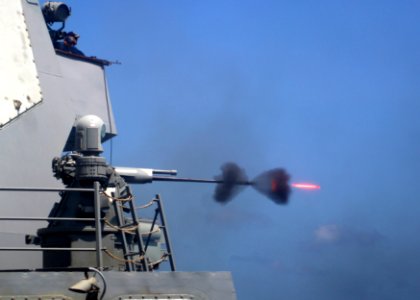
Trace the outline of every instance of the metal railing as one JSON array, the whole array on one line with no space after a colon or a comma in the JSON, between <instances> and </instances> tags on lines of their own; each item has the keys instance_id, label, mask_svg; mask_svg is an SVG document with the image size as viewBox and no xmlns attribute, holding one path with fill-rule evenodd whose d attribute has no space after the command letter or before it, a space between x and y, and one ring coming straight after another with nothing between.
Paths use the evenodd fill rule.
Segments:
<instances>
[{"instance_id":1,"label":"metal railing","mask_svg":"<svg viewBox=\"0 0 420 300\"><path fill-rule=\"evenodd\" d=\"M96 243L94 248L85 248L45 247L0 247L0 251L83 251L96 252L96 266L99 270L103 270L103 258L102 251L107 249L102 247L102 232L101 221L104 221L100 216L100 182L95 181L92 188L44 188L22 187L0 187L0 192L90 192L94 193L94 218L85 218L53 217L0 217L0 221L78 221L82 222L91 221L95 222Z\"/></svg>"}]
</instances>

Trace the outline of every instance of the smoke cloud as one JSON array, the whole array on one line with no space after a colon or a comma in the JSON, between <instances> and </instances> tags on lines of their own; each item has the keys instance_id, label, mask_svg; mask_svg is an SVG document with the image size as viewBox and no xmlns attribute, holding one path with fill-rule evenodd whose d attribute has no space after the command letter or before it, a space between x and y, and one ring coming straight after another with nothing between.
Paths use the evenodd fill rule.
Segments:
<instances>
[{"instance_id":1,"label":"smoke cloud","mask_svg":"<svg viewBox=\"0 0 420 300\"><path fill-rule=\"evenodd\" d=\"M230 162L226 163L221 167L222 173L221 175L215 177L216 180L220 180L224 182L218 184L215 190L214 197L215 200L220 203L226 203L229 201L245 187L242 185L238 185L238 183L243 182L247 182L248 180L247 176L244 170L234 163Z\"/></svg>"},{"instance_id":2,"label":"smoke cloud","mask_svg":"<svg viewBox=\"0 0 420 300\"><path fill-rule=\"evenodd\" d=\"M264 172L253 180L253 187L260 192L265 195L278 204L287 204L291 189L289 185L289 181L290 177L287 172L283 169L278 168Z\"/></svg>"},{"instance_id":3,"label":"smoke cloud","mask_svg":"<svg viewBox=\"0 0 420 300\"><path fill-rule=\"evenodd\" d=\"M252 185L255 189L269 198L277 204L287 204L291 190L289 183L290 176L288 174L284 169L278 168L267 171L256 177L253 181L249 181L245 171L236 164L232 162L223 164L221 168L222 174L215 177L215 180L222 181L217 186L214 195L215 200L220 203L225 203L231 200L235 196L247 185Z\"/></svg>"}]
</instances>

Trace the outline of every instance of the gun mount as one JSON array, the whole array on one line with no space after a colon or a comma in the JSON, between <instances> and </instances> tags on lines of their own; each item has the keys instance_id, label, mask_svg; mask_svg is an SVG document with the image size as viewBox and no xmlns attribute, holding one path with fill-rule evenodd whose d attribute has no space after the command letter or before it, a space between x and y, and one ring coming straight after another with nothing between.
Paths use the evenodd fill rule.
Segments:
<instances>
[{"instance_id":1,"label":"gun mount","mask_svg":"<svg viewBox=\"0 0 420 300\"><path fill-rule=\"evenodd\" d=\"M73 151L60 158L54 158L52 163L53 173L57 179L61 179L64 185L69 189L60 194L61 200L54 205L48 217L55 219L50 222L48 227L39 229L36 236L26 239L45 248L68 248L69 251L54 251L44 252L43 261L43 268L53 268L68 267L75 268L96 265L100 269L109 269L129 271L135 270L144 271L151 269L157 269L160 263L170 257L174 270L174 264L166 228L163 235L161 227L156 224L157 215L163 216L160 202L154 221L140 220L137 215L131 190L121 175L106 162L105 158L98 156L103 151L101 143L106 131L104 123L99 117L92 115L87 115L76 120L73 132L75 142ZM88 254L71 250L83 247L95 248L95 244L100 254L103 250L108 256L99 255L94 253ZM158 196L155 202L161 201ZM93 193L88 190L93 188ZM96 228L101 228L100 233Z\"/></svg>"}]
</instances>

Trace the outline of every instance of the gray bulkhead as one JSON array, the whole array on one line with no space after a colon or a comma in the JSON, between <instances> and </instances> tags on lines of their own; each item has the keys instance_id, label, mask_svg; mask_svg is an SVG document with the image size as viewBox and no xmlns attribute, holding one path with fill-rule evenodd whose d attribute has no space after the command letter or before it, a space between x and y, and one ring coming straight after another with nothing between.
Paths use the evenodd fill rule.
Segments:
<instances>
[{"instance_id":1,"label":"gray bulkhead","mask_svg":"<svg viewBox=\"0 0 420 300\"><path fill-rule=\"evenodd\" d=\"M61 182L54 178L51 169L52 158L61 154L75 120L79 116L90 114L98 115L105 122L107 129L107 139L117 134L107 88L104 66L99 63L90 62L55 53L38 1L30 0L1 0L2 8L6 7L7 2L13 1L21 7L26 28L20 30L26 31L30 41L27 51L32 51L42 97L42 101L20 114L15 118L0 127L0 187L62 187ZM53 202L59 199L58 193L39 193L33 192L13 193L1 191L0 200L2 205L1 216L17 216L46 217L51 209ZM24 234L34 233L36 229L46 224L41 222L27 222L1 221L0 226L0 246L22 246L23 244L16 245L16 241L24 243ZM17 258L12 253L6 256L7 266L19 267L22 262L26 267L28 262L38 266L38 260L21 258L29 254L23 253ZM17 12L12 10L9 14L12 19ZM6 26L0 26L0 31L8 30ZM20 49L16 49L16 55L21 55ZM7 83L1 82L0 89ZM17 78L8 78L13 82Z\"/></svg>"}]
</instances>

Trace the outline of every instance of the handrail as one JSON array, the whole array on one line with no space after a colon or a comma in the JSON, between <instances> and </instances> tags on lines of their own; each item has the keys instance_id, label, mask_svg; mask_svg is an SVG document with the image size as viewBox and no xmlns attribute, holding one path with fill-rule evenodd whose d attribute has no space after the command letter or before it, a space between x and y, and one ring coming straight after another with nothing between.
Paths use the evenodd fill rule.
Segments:
<instances>
[{"instance_id":1,"label":"handrail","mask_svg":"<svg viewBox=\"0 0 420 300\"><path fill-rule=\"evenodd\" d=\"M0 187L0 191L4 191L25 192L60 192L64 191L73 192L93 192L96 190L93 188L46 188L24 187Z\"/></svg>"},{"instance_id":2,"label":"handrail","mask_svg":"<svg viewBox=\"0 0 420 300\"><path fill-rule=\"evenodd\" d=\"M79 218L61 217L0 217L0 221L83 221L95 221L95 218ZM106 219L102 218L101 218L102 221Z\"/></svg>"},{"instance_id":3,"label":"handrail","mask_svg":"<svg viewBox=\"0 0 420 300\"><path fill-rule=\"evenodd\" d=\"M0 247L0 251L83 251L90 252L97 251L97 249L95 248L86 248L88 247L82 248L73 248L53 247L44 248L28 247ZM106 250L106 248L101 248L101 250Z\"/></svg>"},{"instance_id":4,"label":"handrail","mask_svg":"<svg viewBox=\"0 0 420 300\"><path fill-rule=\"evenodd\" d=\"M0 192L73 192L94 192L94 200L95 214L94 218L71 218L49 217L45 218L39 217L0 217L0 221L56 221L60 220L67 221L95 221L96 243L96 248L47 248L25 247L0 247L0 252L3 251L92 251L96 252L96 256L97 268L102 271L103 265L102 251L107 249L102 247L102 230L96 230L101 227L101 223L104 219L100 217L100 182L95 181L92 188L58 188L36 187L0 187Z\"/></svg>"}]
</instances>

